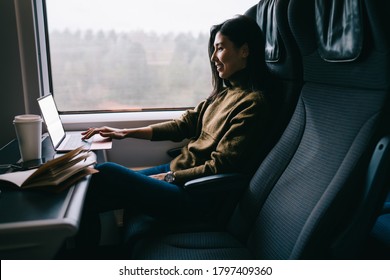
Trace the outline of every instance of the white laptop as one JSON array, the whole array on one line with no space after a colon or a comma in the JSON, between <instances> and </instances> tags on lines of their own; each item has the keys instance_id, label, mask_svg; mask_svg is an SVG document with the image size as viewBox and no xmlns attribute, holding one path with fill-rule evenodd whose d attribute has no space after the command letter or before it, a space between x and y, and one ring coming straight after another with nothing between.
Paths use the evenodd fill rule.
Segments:
<instances>
[{"instance_id":1,"label":"white laptop","mask_svg":"<svg viewBox=\"0 0 390 280\"><path fill-rule=\"evenodd\" d=\"M112 140L108 138L104 138L99 135L95 135L87 141L82 139L81 131L65 132L64 128L57 109L53 96L49 94L42 97L38 98L38 103L45 123L54 148L58 152L65 152L70 151L82 146L87 150L93 150L110 149L112 146Z\"/></svg>"}]
</instances>

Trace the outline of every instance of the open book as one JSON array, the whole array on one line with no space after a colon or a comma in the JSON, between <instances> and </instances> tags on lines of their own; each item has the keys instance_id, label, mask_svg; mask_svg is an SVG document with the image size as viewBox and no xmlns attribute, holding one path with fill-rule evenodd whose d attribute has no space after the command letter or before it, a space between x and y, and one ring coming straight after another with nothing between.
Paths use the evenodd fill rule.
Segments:
<instances>
[{"instance_id":1,"label":"open book","mask_svg":"<svg viewBox=\"0 0 390 280\"><path fill-rule=\"evenodd\" d=\"M18 187L22 189L34 188L43 189L55 192L63 190L72 185L87 175L99 172L92 167L96 162L94 154L88 151L83 151L82 146L58 157L46 162L37 169L8 173L0 175L0 180L14 187Z\"/></svg>"}]
</instances>

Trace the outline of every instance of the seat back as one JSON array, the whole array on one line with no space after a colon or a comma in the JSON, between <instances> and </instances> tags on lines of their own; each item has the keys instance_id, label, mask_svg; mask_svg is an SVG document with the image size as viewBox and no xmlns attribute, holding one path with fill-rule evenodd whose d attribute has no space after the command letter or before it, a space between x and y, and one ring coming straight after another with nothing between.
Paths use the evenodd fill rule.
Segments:
<instances>
[{"instance_id":1,"label":"seat back","mask_svg":"<svg viewBox=\"0 0 390 280\"><path fill-rule=\"evenodd\" d=\"M337 257L331 250L332 244L343 231L357 209L364 194L364 184L370 157L381 137L389 132L388 117L388 103L390 76L389 18L386 14L389 10L389 3L381 1L364 0L291 0L288 8L289 20L294 37L298 44L303 63L304 82L294 115L279 142L260 166L234 213L228 227L230 233L246 243L254 258L263 259L288 259L331 258Z\"/></svg>"},{"instance_id":2,"label":"seat back","mask_svg":"<svg viewBox=\"0 0 390 280\"><path fill-rule=\"evenodd\" d=\"M269 97L273 108L272 117L272 124L268 131L268 138L263 142L261 147L264 151L260 157L259 164L277 142L287 125L294 111L301 90L303 77L301 57L297 46L290 29L287 19L287 8L290 0L262 0L247 11L246 15L256 20L262 32L265 43L265 58L266 66L270 75L268 83L270 92Z\"/></svg>"}]
</instances>

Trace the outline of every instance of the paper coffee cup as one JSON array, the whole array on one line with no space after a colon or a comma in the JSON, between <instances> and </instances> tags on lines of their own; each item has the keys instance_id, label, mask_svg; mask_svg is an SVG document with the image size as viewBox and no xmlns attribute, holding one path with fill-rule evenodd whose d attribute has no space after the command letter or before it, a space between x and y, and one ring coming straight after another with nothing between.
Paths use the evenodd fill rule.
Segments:
<instances>
[{"instance_id":1,"label":"paper coffee cup","mask_svg":"<svg viewBox=\"0 0 390 280\"><path fill-rule=\"evenodd\" d=\"M13 123L15 127L21 158L23 162L27 161L41 158L41 145L42 123L42 118L38 115L25 114L27 115L21 115L15 116Z\"/></svg>"}]
</instances>

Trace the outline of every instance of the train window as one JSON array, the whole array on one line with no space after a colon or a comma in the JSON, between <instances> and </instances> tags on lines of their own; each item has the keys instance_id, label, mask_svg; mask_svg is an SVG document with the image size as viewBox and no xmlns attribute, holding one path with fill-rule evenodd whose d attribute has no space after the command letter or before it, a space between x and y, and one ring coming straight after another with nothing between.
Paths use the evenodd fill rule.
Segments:
<instances>
[{"instance_id":1,"label":"train window","mask_svg":"<svg viewBox=\"0 0 390 280\"><path fill-rule=\"evenodd\" d=\"M254 0L215 0L211 1L201 0L145 0L139 1L117 0L46 0L46 21L48 34L51 69L52 90L60 111L128 110L167 109L191 107L209 95L211 88L211 82L207 48L209 32L211 26L237 14L241 14L258 2Z\"/></svg>"}]
</instances>

